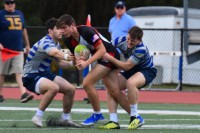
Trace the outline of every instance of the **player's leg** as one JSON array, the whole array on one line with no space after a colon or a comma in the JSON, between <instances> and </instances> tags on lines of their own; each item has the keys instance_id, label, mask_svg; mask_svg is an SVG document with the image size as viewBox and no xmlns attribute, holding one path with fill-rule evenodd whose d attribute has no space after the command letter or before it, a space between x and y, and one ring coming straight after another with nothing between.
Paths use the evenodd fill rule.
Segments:
<instances>
[{"instance_id":1,"label":"player's leg","mask_svg":"<svg viewBox=\"0 0 200 133\"><path fill-rule=\"evenodd\" d=\"M39 108L40 110L45 111L45 110L47 107L51 102L55 96L58 92L59 90L59 86L57 84L46 78L40 78L39 82L38 80L39 84L39 93L42 94L43 94L43 96L40 103Z\"/></svg>"},{"instance_id":2,"label":"player's leg","mask_svg":"<svg viewBox=\"0 0 200 133\"><path fill-rule=\"evenodd\" d=\"M74 97L75 93L75 87L73 85L63 78L59 76L56 76L54 80L54 81L59 87L59 93L62 93L63 95L63 101L62 99L63 105L63 113L60 119L60 124L63 126L75 127L77 128L81 126L77 124L72 121L71 115L71 111L73 104Z\"/></svg>"},{"instance_id":3,"label":"player's leg","mask_svg":"<svg viewBox=\"0 0 200 133\"><path fill-rule=\"evenodd\" d=\"M54 80L54 81L59 87L59 93L63 93L64 94L63 97L63 112L66 113L70 113L71 111L72 105L73 107L73 102L75 91L75 87L70 83L66 80L59 76L56 76Z\"/></svg>"},{"instance_id":4,"label":"player's leg","mask_svg":"<svg viewBox=\"0 0 200 133\"><path fill-rule=\"evenodd\" d=\"M131 129L135 129L143 125L144 123L143 117L139 116L137 107L138 105L139 90L137 89L145 85L146 84L146 80L144 76L141 72L138 72L136 73L128 79L126 83L128 91L128 97L131 108L130 119L130 123L128 128Z\"/></svg>"},{"instance_id":5,"label":"player's leg","mask_svg":"<svg viewBox=\"0 0 200 133\"><path fill-rule=\"evenodd\" d=\"M116 101L114 100L110 94L109 93L107 88L107 108L108 106L110 120L105 124L97 127L100 129L120 129L120 125L118 124L118 120L117 109L118 105Z\"/></svg>"},{"instance_id":6,"label":"player's leg","mask_svg":"<svg viewBox=\"0 0 200 133\"><path fill-rule=\"evenodd\" d=\"M98 94L95 87L95 83L107 75L111 70L111 69L102 65L98 64L96 64L88 74L86 77L83 81L83 87L85 90L93 108L94 112L94 114L83 122L81 123L84 125L92 125L98 121L99 120L104 119L101 112L99 98ZM95 115L97 116L94 116Z\"/></svg>"},{"instance_id":7,"label":"player's leg","mask_svg":"<svg viewBox=\"0 0 200 133\"><path fill-rule=\"evenodd\" d=\"M122 108L129 114L130 114L130 108L127 97L126 96L122 91L122 89L125 89L126 87L125 85L126 79L117 72L117 70L114 70L110 72L107 76L103 78L103 81L107 89L107 91L116 102L119 103ZM125 84L122 84L123 83Z\"/></svg>"},{"instance_id":8,"label":"player's leg","mask_svg":"<svg viewBox=\"0 0 200 133\"><path fill-rule=\"evenodd\" d=\"M35 125L39 127L42 127L42 118L44 114L44 112L45 110L52 101L54 97L55 97L59 90L59 86L57 84L50 80L46 78L40 78L37 82L35 86L35 92L38 94L43 94L43 96L41 100L38 108L35 115L33 116L32 120Z\"/></svg>"},{"instance_id":9,"label":"player's leg","mask_svg":"<svg viewBox=\"0 0 200 133\"><path fill-rule=\"evenodd\" d=\"M124 88L126 87L125 85L126 79L118 74L118 71L116 70L114 70L108 74L104 79L103 77L103 81L106 86L107 90L107 103L109 111L110 119L110 121L104 125L103 126L99 126L99 128L104 129L120 129L120 127L118 123L117 108L117 103L120 103L121 107L125 109L128 113L129 115L130 111L130 105L126 96L124 93L122 93L120 88ZM122 79L119 79L120 78ZM125 84L122 84L123 83Z\"/></svg>"}]
</instances>

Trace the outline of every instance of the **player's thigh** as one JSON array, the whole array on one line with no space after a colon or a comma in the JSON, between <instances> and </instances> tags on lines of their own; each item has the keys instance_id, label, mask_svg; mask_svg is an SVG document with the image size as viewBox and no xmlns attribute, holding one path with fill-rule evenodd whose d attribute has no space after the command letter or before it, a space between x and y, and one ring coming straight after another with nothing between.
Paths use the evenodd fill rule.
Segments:
<instances>
[{"instance_id":1,"label":"player's thigh","mask_svg":"<svg viewBox=\"0 0 200 133\"><path fill-rule=\"evenodd\" d=\"M119 86L120 90L124 90L127 89L126 85L127 79L120 73L118 73L118 78Z\"/></svg>"},{"instance_id":2,"label":"player's thigh","mask_svg":"<svg viewBox=\"0 0 200 133\"><path fill-rule=\"evenodd\" d=\"M108 90L109 91L116 91L114 90L119 91L119 87L118 72L115 70L110 71L104 78L103 76L103 82Z\"/></svg>"},{"instance_id":3,"label":"player's thigh","mask_svg":"<svg viewBox=\"0 0 200 133\"><path fill-rule=\"evenodd\" d=\"M145 85L146 81L145 77L144 76L141 72L138 72L136 73L129 78L126 83L127 87L137 86L135 87L139 88Z\"/></svg>"},{"instance_id":4,"label":"player's thigh","mask_svg":"<svg viewBox=\"0 0 200 133\"><path fill-rule=\"evenodd\" d=\"M89 84L87 83L93 84L101 79L107 75L111 70L111 69L102 65L98 64L96 64L88 74L85 79L84 78L83 84Z\"/></svg>"},{"instance_id":5,"label":"player's thigh","mask_svg":"<svg viewBox=\"0 0 200 133\"><path fill-rule=\"evenodd\" d=\"M75 90L75 87L73 85L63 78L59 76L56 76L53 82L55 82L59 87L59 92L64 92L68 90Z\"/></svg>"},{"instance_id":6,"label":"player's thigh","mask_svg":"<svg viewBox=\"0 0 200 133\"><path fill-rule=\"evenodd\" d=\"M59 90L59 86L54 82L48 79L43 77L42 79L41 77L41 81L37 81L40 82L39 85L39 90L41 94L43 94L47 92L49 90L53 90L58 91Z\"/></svg>"}]
</instances>

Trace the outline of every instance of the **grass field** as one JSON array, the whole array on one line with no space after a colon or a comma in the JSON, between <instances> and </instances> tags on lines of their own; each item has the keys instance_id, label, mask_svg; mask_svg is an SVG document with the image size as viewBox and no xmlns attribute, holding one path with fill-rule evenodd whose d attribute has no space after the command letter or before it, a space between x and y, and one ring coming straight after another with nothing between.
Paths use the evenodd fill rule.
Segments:
<instances>
[{"instance_id":1,"label":"grass field","mask_svg":"<svg viewBox=\"0 0 200 133\"><path fill-rule=\"evenodd\" d=\"M85 133L103 133L101 132L116 133L118 132L123 133L131 132L140 133L189 133L187 132L196 133L200 132L200 105L176 104L139 104L139 113L143 116L145 120L145 124L143 127L136 130L126 130L129 122L129 117L119 106L118 110L119 116L119 123L121 126L121 130L105 130L97 129L98 124L92 127L78 129L62 127L58 127L54 128L46 127L45 121L48 116L52 115L56 116L60 116L62 110L61 105L61 101L53 101L47 110L45 114L43 123L45 127L41 128L38 128L33 125L31 121L32 116L33 116L38 105L39 101L35 100L25 104L20 103L15 100L6 100L6 102L0 104L0 133L47 133L45 132L52 133L80 133L78 132ZM83 102L75 102L73 108L72 113L72 117L75 122L79 123L89 116L92 112L90 104ZM106 119L105 123L109 119L108 111L105 102L101 102L102 111Z\"/></svg>"}]
</instances>

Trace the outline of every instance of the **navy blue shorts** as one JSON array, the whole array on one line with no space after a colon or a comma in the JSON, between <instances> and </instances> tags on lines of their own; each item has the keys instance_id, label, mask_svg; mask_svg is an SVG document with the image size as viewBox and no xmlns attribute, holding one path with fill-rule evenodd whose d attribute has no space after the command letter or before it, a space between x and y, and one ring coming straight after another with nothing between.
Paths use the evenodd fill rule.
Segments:
<instances>
[{"instance_id":1,"label":"navy blue shorts","mask_svg":"<svg viewBox=\"0 0 200 133\"><path fill-rule=\"evenodd\" d=\"M37 94L35 91L36 84L40 78L46 78L52 81L55 79L56 75L50 72L43 72L39 73L31 73L27 74L27 76L22 78L23 83L24 87L26 87L28 90Z\"/></svg>"},{"instance_id":2,"label":"navy blue shorts","mask_svg":"<svg viewBox=\"0 0 200 133\"><path fill-rule=\"evenodd\" d=\"M127 71L121 72L120 73L127 79L128 79L133 75L138 72L140 72L144 75L146 82L144 86L150 84L156 76L157 72L157 69L153 67L151 68L140 69L140 68L136 66L131 69Z\"/></svg>"}]
</instances>

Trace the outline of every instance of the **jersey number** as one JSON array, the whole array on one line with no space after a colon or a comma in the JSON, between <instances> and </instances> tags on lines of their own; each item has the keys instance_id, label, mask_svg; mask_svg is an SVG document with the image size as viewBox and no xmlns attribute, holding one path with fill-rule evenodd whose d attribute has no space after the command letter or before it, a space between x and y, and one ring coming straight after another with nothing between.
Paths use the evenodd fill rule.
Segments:
<instances>
[{"instance_id":1,"label":"jersey number","mask_svg":"<svg viewBox=\"0 0 200 133\"><path fill-rule=\"evenodd\" d=\"M8 27L10 31L11 30L22 30L22 26L21 19L20 18L16 18L8 17L9 18L5 18L10 22L10 26Z\"/></svg>"}]
</instances>

